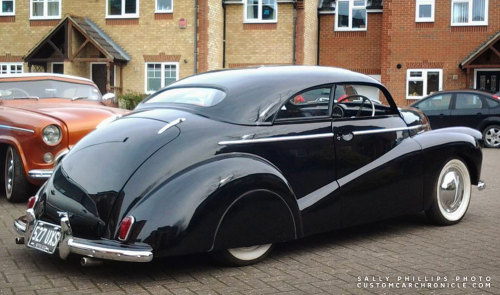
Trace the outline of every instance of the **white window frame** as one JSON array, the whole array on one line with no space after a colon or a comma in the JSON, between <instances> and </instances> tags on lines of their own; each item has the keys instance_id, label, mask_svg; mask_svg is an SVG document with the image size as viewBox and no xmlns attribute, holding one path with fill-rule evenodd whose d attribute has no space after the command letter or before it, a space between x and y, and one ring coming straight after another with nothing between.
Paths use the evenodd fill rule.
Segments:
<instances>
[{"instance_id":1,"label":"white window frame","mask_svg":"<svg viewBox=\"0 0 500 295\"><path fill-rule=\"evenodd\" d=\"M472 18L473 9L472 8L473 0L452 0L451 3L451 18L450 20L451 26L479 26L488 25L489 4L489 0L485 0L485 20L483 21L473 21ZM468 3L469 5L468 18L468 22L466 23L454 23L453 20L453 12L454 4L456 3Z\"/></svg>"},{"instance_id":2,"label":"white window frame","mask_svg":"<svg viewBox=\"0 0 500 295\"><path fill-rule=\"evenodd\" d=\"M125 13L125 0L121 0L121 14L119 15L110 15L109 12L109 1L111 0L106 0L106 18L109 19L113 19L132 18L139 18L139 0L136 0L136 13Z\"/></svg>"},{"instance_id":3,"label":"white window frame","mask_svg":"<svg viewBox=\"0 0 500 295\"><path fill-rule=\"evenodd\" d=\"M148 80L148 74L147 69L148 71L148 65L153 64L160 64L161 66L161 72L160 81L161 81L160 85L160 89L166 86L164 84L165 75L164 71L165 67L165 65L175 65L176 67L176 81L179 80L179 73L180 69L179 66L179 62L146 62L145 65L144 87L146 95L147 94L151 94L156 92L158 90L154 91L148 91L147 78Z\"/></svg>"},{"instance_id":4,"label":"white window frame","mask_svg":"<svg viewBox=\"0 0 500 295\"><path fill-rule=\"evenodd\" d=\"M0 0L0 11L0 16L14 16L15 14L16 1L15 0ZM12 1L13 3L13 11L11 12L5 12L1 11L2 8L1 7L4 5L2 5L4 1L6 2L7 1Z\"/></svg>"},{"instance_id":5,"label":"white window frame","mask_svg":"<svg viewBox=\"0 0 500 295\"><path fill-rule=\"evenodd\" d=\"M276 8L275 12L276 18L273 20L263 20L262 17L262 6L263 8L262 0L257 0L259 1L258 6L258 18L256 19L248 19L247 16L247 10L248 2L247 0L243 0L244 4L243 15L244 13L244 23L277 23L278 19L278 7L279 5L278 0L274 0L276 1Z\"/></svg>"},{"instance_id":6,"label":"white window frame","mask_svg":"<svg viewBox=\"0 0 500 295\"><path fill-rule=\"evenodd\" d=\"M13 74L11 70L11 66L21 66L21 72L24 73L24 64L21 62L17 63L0 63L0 76L6 75L10 75ZM2 69L1 68L2 66L6 66L7 68L7 73L2 73Z\"/></svg>"},{"instance_id":7,"label":"white window frame","mask_svg":"<svg viewBox=\"0 0 500 295\"><path fill-rule=\"evenodd\" d=\"M171 2L171 9L169 10L158 10L158 0L155 0L155 13L173 13L174 1L175 0L170 0Z\"/></svg>"},{"instance_id":8,"label":"white window frame","mask_svg":"<svg viewBox=\"0 0 500 295\"><path fill-rule=\"evenodd\" d=\"M415 22L434 22L435 20L435 0L416 0L416 7L415 12L416 10L415 17ZM420 13L420 6L423 5L431 5L431 16L429 17L419 17Z\"/></svg>"},{"instance_id":9,"label":"white window frame","mask_svg":"<svg viewBox=\"0 0 500 295\"><path fill-rule=\"evenodd\" d=\"M356 0L337 0L336 8L335 13L335 31L367 31L368 23L368 12L366 6L368 1L364 0L363 0L365 4L364 6L354 6L354 1L358 1ZM340 2L349 2L349 26L347 27L338 27L338 3ZM366 15L366 21L365 28L352 28L352 22L353 10L362 9L364 9L361 7L364 7Z\"/></svg>"},{"instance_id":10,"label":"white window frame","mask_svg":"<svg viewBox=\"0 0 500 295\"><path fill-rule=\"evenodd\" d=\"M430 72L439 72L439 82L438 91L441 91L443 86L443 69L434 68L432 69L407 69L406 82L406 89L405 93L406 99L411 100L419 100L431 94L427 94L427 73ZM409 82L412 81L422 81L423 83L423 95L421 96L409 96L408 94L409 86ZM422 72L422 77L410 77L410 73L415 71Z\"/></svg>"},{"instance_id":11,"label":"white window frame","mask_svg":"<svg viewBox=\"0 0 500 295\"><path fill-rule=\"evenodd\" d=\"M59 2L59 8L58 15L54 16L48 16L48 4L49 0L43 0L43 16L34 16L33 13L33 0L30 0L30 20L39 20L56 19L60 19L61 17L62 4L62 0L58 0L55 2Z\"/></svg>"}]
</instances>

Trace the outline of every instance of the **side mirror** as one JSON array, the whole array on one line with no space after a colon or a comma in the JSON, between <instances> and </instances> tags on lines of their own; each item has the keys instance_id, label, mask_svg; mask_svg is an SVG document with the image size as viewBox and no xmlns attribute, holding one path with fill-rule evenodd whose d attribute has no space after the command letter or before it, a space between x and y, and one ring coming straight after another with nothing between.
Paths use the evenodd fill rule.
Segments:
<instances>
[{"instance_id":1,"label":"side mirror","mask_svg":"<svg viewBox=\"0 0 500 295\"><path fill-rule=\"evenodd\" d=\"M106 102L110 101L115 104L117 103L116 99L116 95L113 93L107 93L102 96L103 101Z\"/></svg>"}]
</instances>

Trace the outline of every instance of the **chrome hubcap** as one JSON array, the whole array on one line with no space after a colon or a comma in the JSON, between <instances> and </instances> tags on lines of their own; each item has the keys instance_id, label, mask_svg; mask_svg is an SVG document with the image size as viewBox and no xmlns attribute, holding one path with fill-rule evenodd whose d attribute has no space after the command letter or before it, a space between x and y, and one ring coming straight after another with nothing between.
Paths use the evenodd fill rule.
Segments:
<instances>
[{"instance_id":1,"label":"chrome hubcap","mask_svg":"<svg viewBox=\"0 0 500 295\"><path fill-rule=\"evenodd\" d=\"M443 177L438 191L439 193L439 199L441 206L446 212L451 213L455 212L460 206L462 202L464 194L464 184L463 177L460 171L452 167L448 169L445 173Z\"/></svg>"},{"instance_id":2,"label":"chrome hubcap","mask_svg":"<svg viewBox=\"0 0 500 295\"><path fill-rule=\"evenodd\" d=\"M272 244L263 244L265 245L260 245L245 247L236 248L228 249L228 250L232 255L238 259L247 261L249 260L253 260L258 258L265 254L271 247Z\"/></svg>"},{"instance_id":3,"label":"chrome hubcap","mask_svg":"<svg viewBox=\"0 0 500 295\"><path fill-rule=\"evenodd\" d=\"M12 193L14 178L14 161L12 151L10 148L7 151L5 166L5 182L6 194L9 198Z\"/></svg>"},{"instance_id":4,"label":"chrome hubcap","mask_svg":"<svg viewBox=\"0 0 500 295\"><path fill-rule=\"evenodd\" d=\"M500 146L500 129L498 128L491 128L489 129L488 129L485 135L485 140L489 145L497 147Z\"/></svg>"}]
</instances>

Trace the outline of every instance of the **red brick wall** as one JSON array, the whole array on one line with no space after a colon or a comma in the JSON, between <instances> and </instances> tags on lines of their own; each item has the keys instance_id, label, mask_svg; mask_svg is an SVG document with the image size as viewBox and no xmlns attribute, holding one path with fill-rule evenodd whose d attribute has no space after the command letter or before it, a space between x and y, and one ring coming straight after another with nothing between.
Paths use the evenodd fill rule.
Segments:
<instances>
[{"instance_id":1,"label":"red brick wall","mask_svg":"<svg viewBox=\"0 0 500 295\"><path fill-rule=\"evenodd\" d=\"M361 32L338 32L334 31L334 25L335 15L331 14L323 14L319 16L320 20L320 40L319 63L320 65L340 67L368 74L380 74L381 70L381 45L382 23L382 13L368 13L368 27L367 31Z\"/></svg>"},{"instance_id":2,"label":"red brick wall","mask_svg":"<svg viewBox=\"0 0 500 295\"><path fill-rule=\"evenodd\" d=\"M429 24L415 23L415 0L384 0L382 48L382 81L389 89L399 105L407 105L415 101L406 99L406 75L407 69L414 68L441 67L443 71L443 90L466 88L466 71L459 68L459 63L488 38L500 30L500 0L489 0L488 27L473 26L469 27L451 27L451 0L441 1L435 1L435 22ZM402 64L402 69L397 69L397 64ZM370 31L371 24L367 24Z\"/></svg>"}]
</instances>

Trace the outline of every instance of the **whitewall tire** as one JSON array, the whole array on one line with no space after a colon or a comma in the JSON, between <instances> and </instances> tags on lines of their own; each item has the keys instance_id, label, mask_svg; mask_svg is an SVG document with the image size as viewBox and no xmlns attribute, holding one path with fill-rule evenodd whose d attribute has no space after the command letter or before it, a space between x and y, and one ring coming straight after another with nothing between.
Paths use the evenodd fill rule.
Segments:
<instances>
[{"instance_id":1,"label":"whitewall tire","mask_svg":"<svg viewBox=\"0 0 500 295\"><path fill-rule=\"evenodd\" d=\"M263 244L265 245L260 245L245 247L235 248L224 250L214 253L214 258L218 261L226 265L235 266L239 266L250 265L258 262L264 259L268 255L272 248L272 244Z\"/></svg>"}]
</instances>

